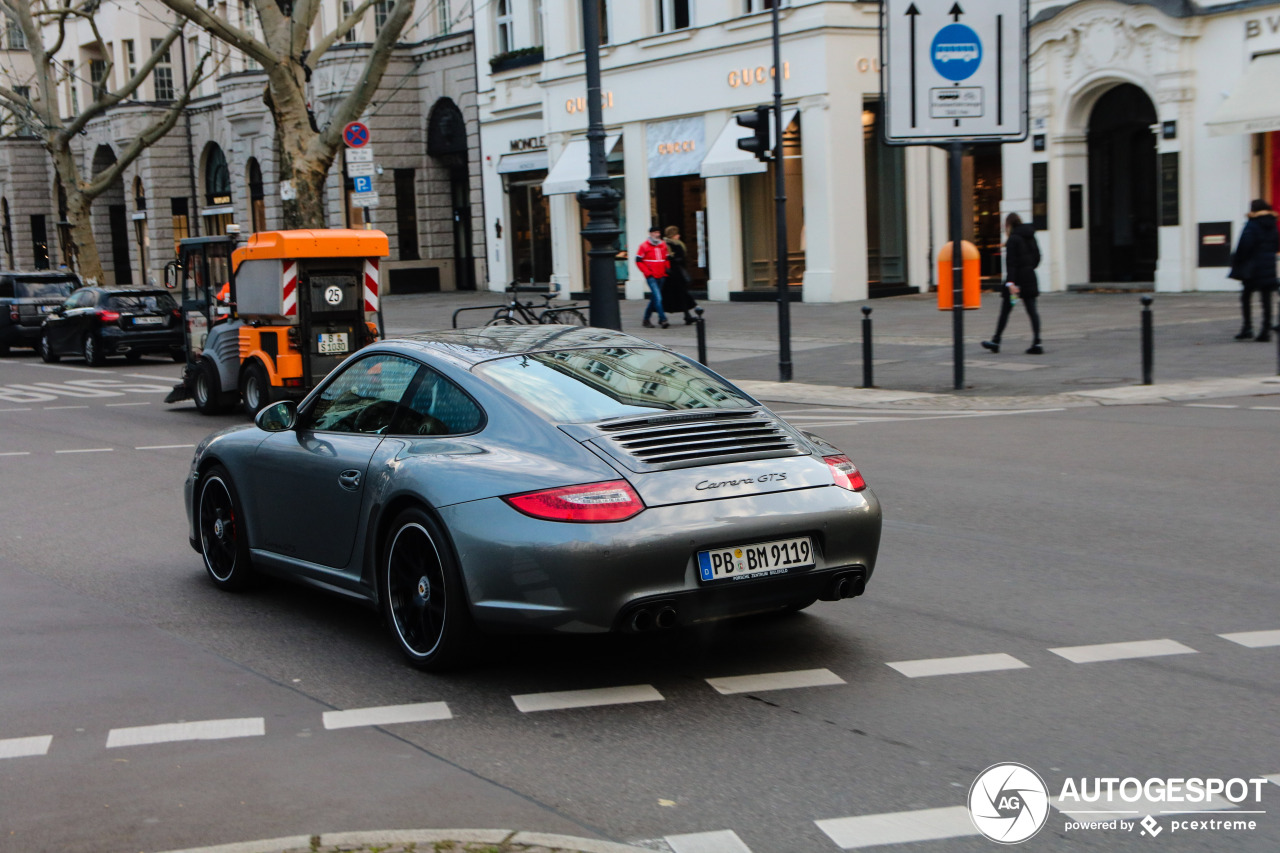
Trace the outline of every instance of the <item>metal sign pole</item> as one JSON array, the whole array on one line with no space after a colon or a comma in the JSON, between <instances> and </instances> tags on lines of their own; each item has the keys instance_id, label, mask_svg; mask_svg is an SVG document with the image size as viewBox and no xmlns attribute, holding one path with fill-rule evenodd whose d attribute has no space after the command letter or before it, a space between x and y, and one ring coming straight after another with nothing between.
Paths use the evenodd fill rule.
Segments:
<instances>
[{"instance_id":1,"label":"metal sign pole","mask_svg":"<svg viewBox=\"0 0 1280 853\"><path fill-rule=\"evenodd\" d=\"M774 99L773 116L775 132L774 157L776 214L776 284L778 303L779 343L779 369L780 381L787 382L792 380L790 304L790 296L788 276L788 244L786 214L786 198L783 150L782 100L782 65L780 55L780 3L774 2L772 6L772 20Z\"/></svg>"},{"instance_id":2,"label":"metal sign pole","mask_svg":"<svg viewBox=\"0 0 1280 853\"><path fill-rule=\"evenodd\" d=\"M956 141L948 145L949 167L949 206L952 271L954 378L954 390L962 390L964 386L964 353L963 344L964 322L963 287L963 260L962 187L963 143Z\"/></svg>"}]
</instances>

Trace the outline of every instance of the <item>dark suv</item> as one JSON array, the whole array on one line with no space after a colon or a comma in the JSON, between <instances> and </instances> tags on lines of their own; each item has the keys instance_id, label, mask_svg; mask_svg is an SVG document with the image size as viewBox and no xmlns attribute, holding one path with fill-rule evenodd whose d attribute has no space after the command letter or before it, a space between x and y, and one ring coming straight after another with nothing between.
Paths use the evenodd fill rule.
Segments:
<instances>
[{"instance_id":1,"label":"dark suv","mask_svg":"<svg viewBox=\"0 0 1280 853\"><path fill-rule=\"evenodd\" d=\"M37 347L40 340L44 317L64 301L80 283L75 275L67 272L22 272L0 271L0 356L7 356L11 347Z\"/></svg>"},{"instance_id":2,"label":"dark suv","mask_svg":"<svg viewBox=\"0 0 1280 853\"><path fill-rule=\"evenodd\" d=\"M175 361L185 361L182 313L172 295L165 290L119 287L83 287L45 315L39 349L42 358L47 362L56 362L64 355L80 355L91 366L101 365L107 356L122 355L132 363L145 354L167 354Z\"/></svg>"}]
</instances>

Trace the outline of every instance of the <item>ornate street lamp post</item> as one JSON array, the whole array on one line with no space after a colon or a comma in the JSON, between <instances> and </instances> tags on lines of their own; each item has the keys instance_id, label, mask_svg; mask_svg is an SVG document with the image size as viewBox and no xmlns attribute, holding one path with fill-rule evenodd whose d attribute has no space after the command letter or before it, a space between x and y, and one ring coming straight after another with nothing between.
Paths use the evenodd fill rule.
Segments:
<instances>
[{"instance_id":1,"label":"ornate street lamp post","mask_svg":"<svg viewBox=\"0 0 1280 853\"><path fill-rule=\"evenodd\" d=\"M588 115L588 133L590 173L587 190L577 193L578 203L588 214L588 222L580 233L589 243L589 308L591 326L621 330L615 262L616 250L615 245L620 232L617 215L620 194L611 186L607 171L601 93L599 46L600 42L600 15L599 0L582 0Z\"/></svg>"}]
</instances>

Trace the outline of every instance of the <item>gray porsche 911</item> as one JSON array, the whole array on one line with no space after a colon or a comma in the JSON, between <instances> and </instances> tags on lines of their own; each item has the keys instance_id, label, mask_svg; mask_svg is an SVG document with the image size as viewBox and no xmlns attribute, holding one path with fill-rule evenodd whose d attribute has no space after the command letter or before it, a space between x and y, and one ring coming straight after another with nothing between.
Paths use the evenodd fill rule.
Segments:
<instances>
[{"instance_id":1,"label":"gray porsche 911","mask_svg":"<svg viewBox=\"0 0 1280 853\"><path fill-rule=\"evenodd\" d=\"M433 670L465 660L476 631L646 632L752 613L803 609L816 601L860 596L874 568L881 532L881 508L848 456L816 436L796 429L723 378L682 355L632 335L600 329L542 325L446 331L388 340L353 354L300 404L285 400L261 410L255 424L217 432L198 445L185 486L190 543L203 557L208 576L222 589L242 589L259 573L286 576L381 607L397 644L412 665Z\"/></svg>"}]
</instances>

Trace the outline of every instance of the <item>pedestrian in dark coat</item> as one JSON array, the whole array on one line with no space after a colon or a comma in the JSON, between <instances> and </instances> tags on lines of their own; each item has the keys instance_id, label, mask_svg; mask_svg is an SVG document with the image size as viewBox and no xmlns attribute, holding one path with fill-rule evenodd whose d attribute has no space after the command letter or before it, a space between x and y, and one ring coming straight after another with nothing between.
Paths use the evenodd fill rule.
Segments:
<instances>
[{"instance_id":1,"label":"pedestrian in dark coat","mask_svg":"<svg viewBox=\"0 0 1280 853\"><path fill-rule=\"evenodd\" d=\"M685 324L689 325L697 322L690 313L697 303L689 293L690 277L686 266L687 248L680 238L680 232L677 226L671 225L665 229L664 234L669 253L670 266L669 273L662 286L662 296L664 308L671 313L683 312Z\"/></svg>"},{"instance_id":2,"label":"pedestrian in dark coat","mask_svg":"<svg viewBox=\"0 0 1280 853\"><path fill-rule=\"evenodd\" d=\"M1272 324L1271 294L1277 289L1276 260L1280 245L1280 233L1277 229L1277 218L1269 203L1261 199L1252 201L1250 212L1233 257L1229 277L1242 282L1241 304L1243 325L1235 340L1269 341ZM1262 308L1262 323L1260 331L1254 337L1251 312L1252 296L1255 292L1259 295Z\"/></svg>"},{"instance_id":3,"label":"pedestrian in dark coat","mask_svg":"<svg viewBox=\"0 0 1280 853\"><path fill-rule=\"evenodd\" d=\"M981 342L984 348L998 354L1002 337L1015 301L1021 301L1029 317L1033 335L1033 344L1026 350L1027 354L1043 354L1040 329L1040 319L1037 309L1038 281L1035 269L1041 259L1032 224L1023 224L1017 213L1011 213L1006 217L1005 270L1005 286L1002 290L1002 303L995 334L991 340Z\"/></svg>"}]
</instances>

